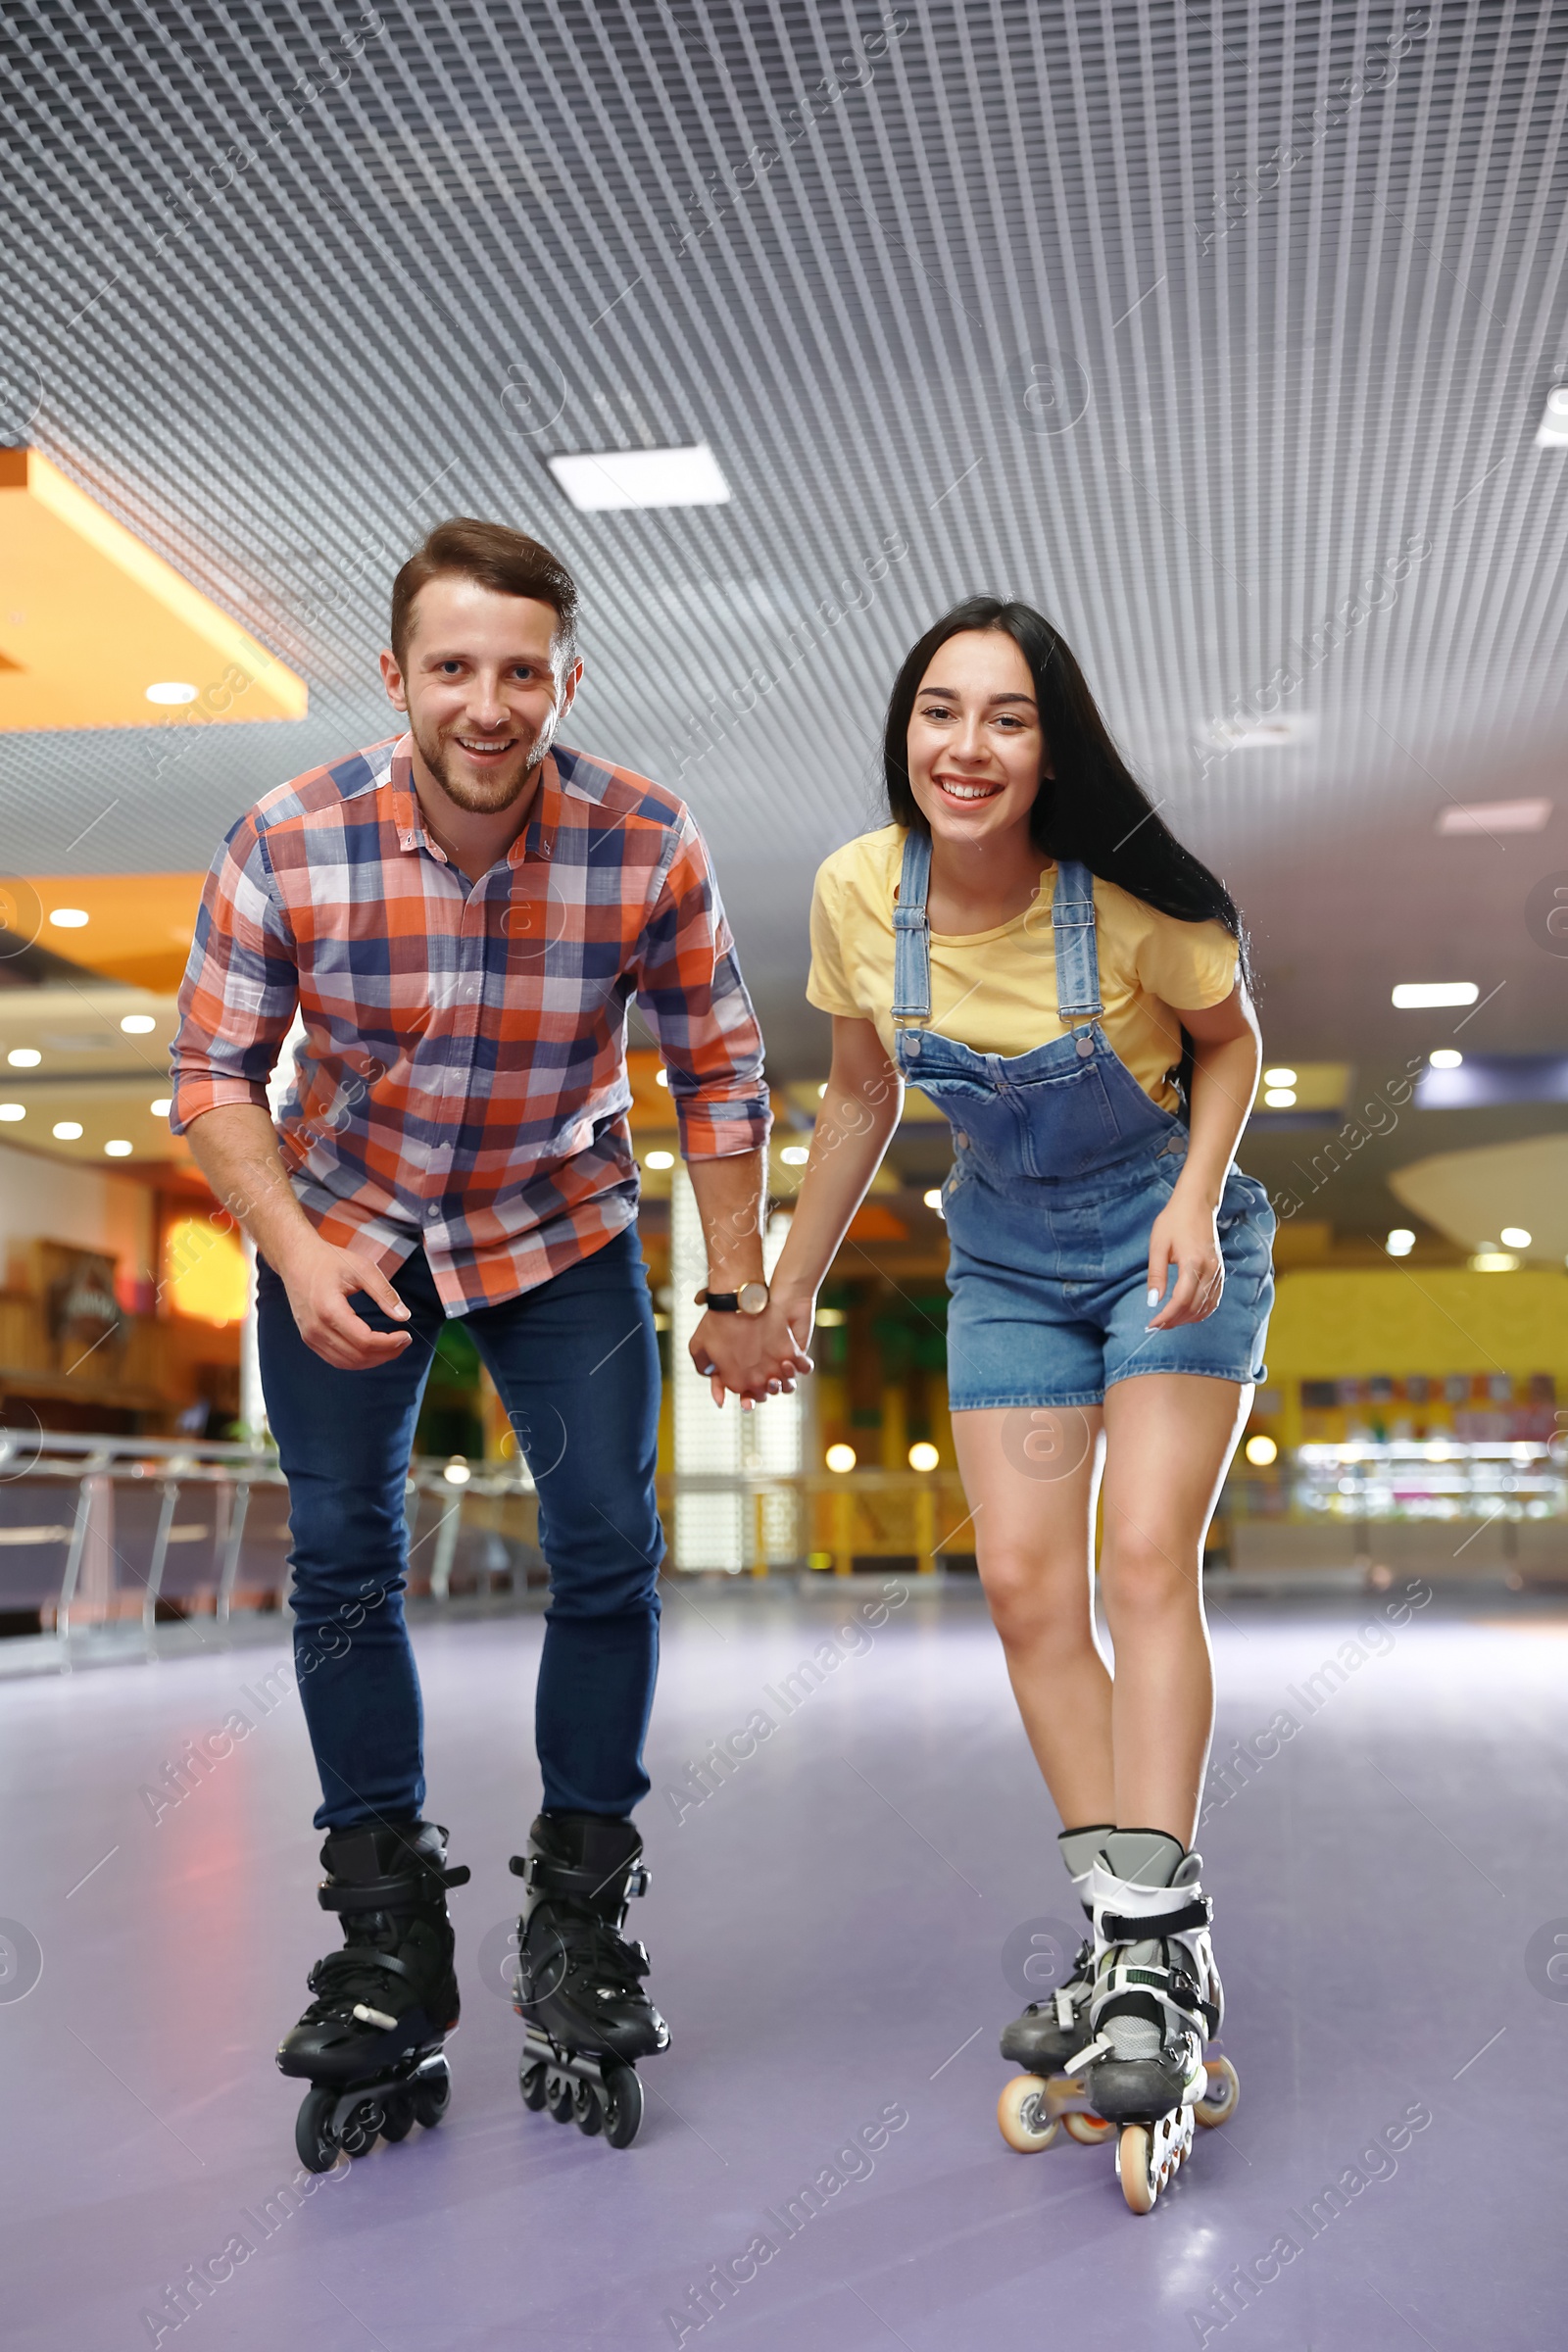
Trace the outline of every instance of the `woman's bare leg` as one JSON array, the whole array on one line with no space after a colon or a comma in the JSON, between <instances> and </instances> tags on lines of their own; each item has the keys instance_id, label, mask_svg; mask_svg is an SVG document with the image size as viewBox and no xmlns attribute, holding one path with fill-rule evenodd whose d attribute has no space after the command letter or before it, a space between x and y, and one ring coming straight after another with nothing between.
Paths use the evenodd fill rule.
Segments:
<instances>
[{"instance_id":1,"label":"woman's bare leg","mask_svg":"<svg viewBox=\"0 0 1568 2352\"><path fill-rule=\"evenodd\" d=\"M1202 1541L1225 1472L1251 1402L1252 1389L1202 1375L1150 1374L1115 1383L1104 1402L1105 1463L1102 1488L1102 1591L1114 1652L1112 1718L1115 1808L1102 1816L1123 1827L1162 1829L1188 1846L1194 1835L1213 1718L1212 1665L1201 1590Z\"/></svg>"},{"instance_id":2,"label":"woman's bare leg","mask_svg":"<svg viewBox=\"0 0 1568 2352\"><path fill-rule=\"evenodd\" d=\"M1027 1735L1061 1820L1067 1828L1114 1821L1110 1678L1094 1637L1092 1569L1095 1497L1102 1434L1100 1407L968 1409L953 1414L956 1450L974 1523L978 1567Z\"/></svg>"}]
</instances>

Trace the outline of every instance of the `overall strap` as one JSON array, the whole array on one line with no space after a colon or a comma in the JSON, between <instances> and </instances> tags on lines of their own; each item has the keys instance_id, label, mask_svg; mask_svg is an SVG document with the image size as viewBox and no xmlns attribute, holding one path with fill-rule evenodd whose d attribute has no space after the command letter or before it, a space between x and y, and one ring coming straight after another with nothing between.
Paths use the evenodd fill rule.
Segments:
<instances>
[{"instance_id":1,"label":"overall strap","mask_svg":"<svg viewBox=\"0 0 1568 2352\"><path fill-rule=\"evenodd\" d=\"M1064 860L1057 864L1053 903L1058 1019L1066 1026L1100 1017L1102 1010L1092 872L1081 862Z\"/></svg>"},{"instance_id":2,"label":"overall strap","mask_svg":"<svg viewBox=\"0 0 1568 2352\"><path fill-rule=\"evenodd\" d=\"M928 919L926 902L931 857L930 838L911 828L906 835L897 902L893 911L895 942L894 997L891 1013L896 1024L928 1024L931 1017L931 989Z\"/></svg>"}]
</instances>

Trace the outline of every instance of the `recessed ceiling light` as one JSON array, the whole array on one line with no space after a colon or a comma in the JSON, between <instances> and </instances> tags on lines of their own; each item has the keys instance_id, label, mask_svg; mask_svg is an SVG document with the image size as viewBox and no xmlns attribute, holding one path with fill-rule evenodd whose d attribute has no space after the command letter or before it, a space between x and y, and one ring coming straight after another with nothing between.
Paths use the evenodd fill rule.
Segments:
<instances>
[{"instance_id":1,"label":"recessed ceiling light","mask_svg":"<svg viewBox=\"0 0 1568 2352\"><path fill-rule=\"evenodd\" d=\"M1295 1087L1298 1081L1298 1073L1294 1068L1278 1066L1267 1069L1263 1075L1265 1085L1269 1087L1284 1088Z\"/></svg>"},{"instance_id":2,"label":"recessed ceiling light","mask_svg":"<svg viewBox=\"0 0 1568 2352\"><path fill-rule=\"evenodd\" d=\"M1414 1247L1415 1235L1410 1229L1392 1229L1388 1234L1385 1247L1388 1254L1395 1257L1401 1257L1410 1253Z\"/></svg>"},{"instance_id":3,"label":"recessed ceiling light","mask_svg":"<svg viewBox=\"0 0 1568 2352\"><path fill-rule=\"evenodd\" d=\"M1548 393L1544 413L1537 430L1536 442L1539 447L1568 447L1568 385L1558 385Z\"/></svg>"},{"instance_id":4,"label":"recessed ceiling light","mask_svg":"<svg viewBox=\"0 0 1568 2352\"><path fill-rule=\"evenodd\" d=\"M0 1102L0 1122L12 1123L23 1120L25 1116L25 1105L14 1102Z\"/></svg>"},{"instance_id":5,"label":"recessed ceiling light","mask_svg":"<svg viewBox=\"0 0 1568 2352\"><path fill-rule=\"evenodd\" d=\"M644 1166L651 1170L662 1171L674 1168L674 1154L666 1151L656 1150L645 1153Z\"/></svg>"},{"instance_id":6,"label":"recessed ceiling light","mask_svg":"<svg viewBox=\"0 0 1568 2352\"><path fill-rule=\"evenodd\" d=\"M1428 1057L1430 1067L1441 1070L1450 1070L1462 1066L1464 1058L1463 1054L1458 1049L1439 1049L1432 1052Z\"/></svg>"},{"instance_id":7,"label":"recessed ceiling light","mask_svg":"<svg viewBox=\"0 0 1568 2352\"><path fill-rule=\"evenodd\" d=\"M1520 1250L1530 1248L1533 1237L1529 1230L1514 1226L1506 1226L1501 1229L1499 1238L1505 1250Z\"/></svg>"},{"instance_id":8,"label":"recessed ceiling light","mask_svg":"<svg viewBox=\"0 0 1568 2352\"><path fill-rule=\"evenodd\" d=\"M1264 1091L1263 1101L1266 1106L1272 1108L1290 1108L1297 1104L1298 1098L1295 1089L1288 1087L1270 1087Z\"/></svg>"},{"instance_id":9,"label":"recessed ceiling light","mask_svg":"<svg viewBox=\"0 0 1568 2352\"><path fill-rule=\"evenodd\" d=\"M667 1089L669 1084L667 1067L660 1067L655 1074L656 1084L662 1088Z\"/></svg>"},{"instance_id":10,"label":"recessed ceiling light","mask_svg":"<svg viewBox=\"0 0 1568 2352\"><path fill-rule=\"evenodd\" d=\"M1484 804L1452 804L1439 812L1436 828L1440 835L1461 835L1538 832L1545 826L1552 814L1553 802L1541 798Z\"/></svg>"},{"instance_id":11,"label":"recessed ceiling light","mask_svg":"<svg viewBox=\"0 0 1568 2352\"><path fill-rule=\"evenodd\" d=\"M562 454L548 460L549 469L575 508L585 512L726 504L732 495L711 452L705 443L689 447Z\"/></svg>"},{"instance_id":12,"label":"recessed ceiling light","mask_svg":"<svg viewBox=\"0 0 1568 2352\"><path fill-rule=\"evenodd\" d=\"M123 1157L131 1155L133 1148L129 1141L122 1139L107 1141L103 1148L107 1156Z\"/></svg>"},{"instance_id":13,"label":"recessed ceiling light","mask_svg":"<svg viewBox=\"0 0 1568 2352\"><path fill-rule=\"evenodd\" d=\"M783 1164L794 1167L808 1164L809 1157L808 1148L797 1145L782 1148L780 1157Z\"/></svg>"},{"instance_id":14,"label":"recessed ceiling light","mask_svg":"<svg viewBox=\"0 0 1568 2352\"><path fill-rule=\"evenodd\" d=\"M940 1188L932 1188L925 1191L922 1196L923 1203L927 1208L942 1214L942 1192Z\"/></svg>"},{"instance_id":15,"label":"recessed ceiling light","mask_svg":"<svg viewBox=\"0 0 1568 2352\"><path fill-rule=\"evenodd\" d=\"M153 1115L161 1117L168 1117L172 1114L172 1098L160 1098L153 1101L150 1105L150 1109Z\"/></svg>"},{"instance_id":16,"label":"recessed ceiling light","mask_svg":"<svg viewBox=\"0 0 1568 2352\"><path fill-rule=\"evenodd\" d=\"M165 706L182 706L195 702L199 689L193 684L180 681L162 681L149 685L145 690L145 699L152 704Z\"/></svg>"},{"instance_id":17,"label":"recessed ceiling light","mask_svg":"<svg viewBox=\"0 0 1568 2352\"><path fill-rule=\"evenodd\" d=\"M1414 1009L1469 1005L1476 1002L1480 992L1476 983L1411 983L1396 985L1392 992L1392 1002L1396 1008Z\"/></svg>"},{"instance_id":18,"label":"recessed ceiling light","mask_svg":"<svg viewBox=\"0 0 1568 2352\"><path fill-rule=\"evenodd\" d=\"M60 907L50 911L48 919L52 926L67 929L85 928L90 918L85 910L70 907Z\"/></svg>"},{"instance_id":19,"label":"recessed ceiling light","mask_svg":"<svg viewBox=\"0 0 1568 2352\"><path fill-rule=\"evenodd\" d=\"M120 1024L121 1029L124 1034L135 1035L152 1033L157 1027L156 1019L152 1015L131 1013L122 1017Z\"/></svg>"},{"instance_id":20,"label":"recessed ceiling light","mask_svg":"<svg viewBox=\"0 0 1568 2352\"><path fill-rule=\"evenodd\" d=\"M39 1065L42 1057L39 1050L30 1048L19 1048L9 1051L7 1057L8 1063L14 1068L31 1068Z\"/></svg>"},{"instance_id":21,"label":"recessed ceiling light","mask_svg":"<svg viewBox=\"0 0 1568 2352\"><path fill-rule=\"evenodd\" d=\"M1309 740L1315 733L1314 714L1301 712L1254 719L1241 718L1212 722L1208 730L1210 740L1224 750L1284 748Z\"/></svg>"},{"instance_id":22,"label":"recessed ceiling light","mask_svg":"<svg viewBox=\"0 0 1568 2352\"><path fill-rule=\"evenodd\" d=\"M1474 1253L1468 1261L1469 1270L1477 1272L1504 1272L1517 1270L1518 1258L1510 1252L1486 1250Z\"/></svg>"},{"instance_id":23,"label":"recessed ceiling light","mask_svg":"<svg viewBox=\"0 0 1568 2352\"><path fill-rule=\"evenodd\" d=\"M60 1141L71 1141L79 1140L83 1132L81 1123L68 1120L55 1123L51 1131L54 1138Z\"/></svg>"}]
</instances>

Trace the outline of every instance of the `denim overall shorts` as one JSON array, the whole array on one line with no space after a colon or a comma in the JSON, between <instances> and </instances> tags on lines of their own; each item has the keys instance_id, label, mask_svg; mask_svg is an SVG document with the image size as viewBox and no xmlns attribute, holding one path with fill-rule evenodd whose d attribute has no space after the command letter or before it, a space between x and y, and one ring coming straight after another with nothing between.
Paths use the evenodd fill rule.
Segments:
<instances>
[{"instance_id":1,"label":"denim overall shorts","mask_svg":"<svg viewBox=\"0 0 1568 2352\"><path fill-rule=\"evenodd\" d=\"M1148 1256L1151 1229L1185 1164L1187 1121L1155 1104L1111 1048L1102 1030L1092 874L1081 862L1059 863L1052 906L1058 1016L1069 1032L1014 1058L979 1053L930 1030L929 839L908 832L894 917L896 1060L903 1076L929 1097L953 1126L956 1157L942 1196L950 1242L949 1397L951 1410L1099 1404L1112 1382L1149 1373L1197 1373L1248 1385L1264 1377L1263 1343L1274 1291L1271 1250L1276 1221L1263 1187L1232 1166L1216 1219L1225 1273L1221 1302L1204 1320L1154 1333L1149 1330Z\"/></svg>"}]
</instances>

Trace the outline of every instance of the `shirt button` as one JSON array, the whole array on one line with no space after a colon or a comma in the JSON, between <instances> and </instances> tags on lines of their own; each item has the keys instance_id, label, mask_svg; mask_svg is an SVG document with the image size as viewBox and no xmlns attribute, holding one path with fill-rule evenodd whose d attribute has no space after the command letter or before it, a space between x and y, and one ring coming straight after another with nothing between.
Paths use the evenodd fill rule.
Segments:
<instances>
[{"instance_id":1,"label":"shirt button","mask_svg":"<svg viewBox=\"0 0 1568 2352\"><path fill-rule=\"evenodd\" d=\"M968 1149L969 1139L966 1133L958 1132L956 1136L956 1143L959 1149Z\"/></svg>"}]
</instances>

